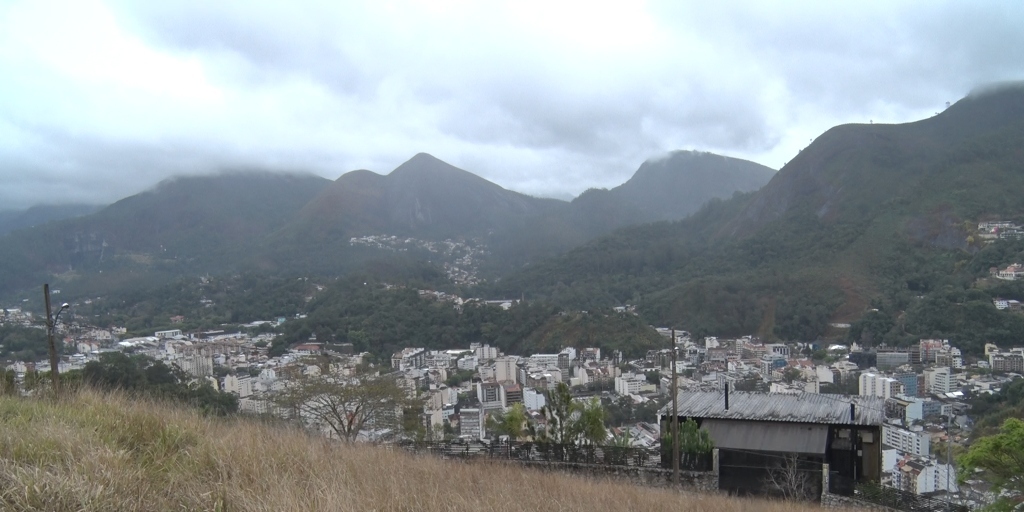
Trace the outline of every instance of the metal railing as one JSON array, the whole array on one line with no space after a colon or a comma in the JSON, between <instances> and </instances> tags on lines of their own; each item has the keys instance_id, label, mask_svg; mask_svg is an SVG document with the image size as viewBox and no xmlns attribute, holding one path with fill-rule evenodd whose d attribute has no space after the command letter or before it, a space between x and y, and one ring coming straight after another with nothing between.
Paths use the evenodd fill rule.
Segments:
<instances>
[{"instance_id":1,"label":"metal railing","mask_svg":"<svg viewBox=\"0 0 1024 512\"><path fill-rule=\"evenodd\" d=\"M404 448L419 453L427 453L446 458L480 458L550 464L585 464L656 469L672 468L671 455L660 450L647 448L524 442L487 443L481 442L440 441L436 442L405 442L399 444ZM698 454L681 454L680 469L688 471L711 471L713 467L713 454L709 452Z\"/></svg>"},{"instance_id":2,"label":"metal railing","mask_svg":"<svg viewBox=\"0 0 1024 512\"><path fill-rule=\"evenodd\" d=\"M943 511L966 512L970 509L963 505L947 502L946 500L920 495L900 489L867 482L854 482L851 478L832 473L829 477L829 493L850 496L856 499L894 509L909 512L936 512Z\"/></svg>"}]
</instances>

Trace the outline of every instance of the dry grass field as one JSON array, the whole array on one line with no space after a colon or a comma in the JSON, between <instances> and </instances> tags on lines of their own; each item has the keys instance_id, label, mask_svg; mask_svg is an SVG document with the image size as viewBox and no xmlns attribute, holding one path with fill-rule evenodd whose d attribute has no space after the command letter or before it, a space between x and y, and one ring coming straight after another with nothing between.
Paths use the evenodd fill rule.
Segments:
<instances>
[{"instance_id":1,"label":"dry grass field","mask_svg":"<svg viewBox=\"0 0 1024 512\"><path fill-rule=\"evenodd\" d=\"M13 398L0 398L0 508L6 510L85 511L151 510L282 511L536 511L758 511L797 512L818 508L813 505L740 499L710 494L689 494L634 486L618 481L579 478L513 466L444 461L371 446L348 446L309 436L294 429L262 424L254 420L205 418L191 410L124 396L82 391L60 400Z\"/></svg>"}]
</instances>

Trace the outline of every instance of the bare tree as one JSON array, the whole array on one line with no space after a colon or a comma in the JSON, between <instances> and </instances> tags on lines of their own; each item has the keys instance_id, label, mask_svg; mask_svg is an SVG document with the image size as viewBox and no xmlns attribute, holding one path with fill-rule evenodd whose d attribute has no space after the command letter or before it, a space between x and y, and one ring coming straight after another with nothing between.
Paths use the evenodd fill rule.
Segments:
<instances>
[{"instance_id":1,"label":"bare tree","mask_svg":"<svg viewBox=\"0 0 1024 512\"><path fill-rule=\"evenodd\" d=\"M784 499L807 500L815 497L815 476L821 473L800 468L799 460L795 453L787 456L768 471L765 481L769 489L782 495Z\"/></svg>"},{"instance_id":2,"label":"bare tree","mask_svg":"<svg viewBox=\"0 0 1024 512\"><path fill-rule=\"evenodd\" d=\"M406 393L392 377L365 373L357 376L345 377L328 374L299 376L289 382L285 389L277 393L274 400L277 405L306 425L327 430L330 435L347 442L354 442L362 431L369 428L396 433L401 429L402 408L410 404Z\"/></svg>"}]
</instances>

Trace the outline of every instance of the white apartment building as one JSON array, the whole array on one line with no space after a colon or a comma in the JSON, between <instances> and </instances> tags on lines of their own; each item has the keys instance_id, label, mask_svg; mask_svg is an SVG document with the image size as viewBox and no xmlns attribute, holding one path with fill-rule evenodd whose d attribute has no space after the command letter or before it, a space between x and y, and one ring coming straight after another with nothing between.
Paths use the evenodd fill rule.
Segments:
<instances>
[{"instance_id":1,"label":"white apartment building","mask_svg":"<svg viewBox=\"0 0 1024 512\"><path fill-rule=\"evenodd\" d=\"M544 367L548 366L558 368L559 354L534 354L529 357L529 363L533 365Z\"/></svg>"},{"instance_id":2,"label":"white apartment building","mask_svg":"<svg viewBox=\"0 0 1024 512\"><path fill-rule=\"evenodd\" d=\"M488 381L495 381L496 374L494 366L478 366L478 372L481 380Z\"/></svg>"},{"instance_id":3,"label":"white apartment building","mask_svg":"<svg viewBox=\"0 0 1024 512\"><path fill-rule=\"evenodd\" d=\"M204 356L197 354L192 355L183 356L173 360L171 363L177 366L183 371L194 377L204 377L213 375L213 361L211 356Z\"/></svg>"},{"instance_id":4,"label":"white apartment building","mask_svg":"<svg viewBox=\"0 0 1024 512\"><path fill-rule=\"evenodd\" d=\"M859 378L859 395L864 396L875 396L888 399L903 394L903 384L898 380L870 372L863 372Z\"/></svg>"},{"instance_id":5,"label":"white apartment building","mask_svg":"<svg viewBox=\"0 0 1024 512\"><path fill-rule=\"evenodd\" d=\"M545 395L541 392L532 388L523 388L523 403L526 409L532 411L540 410L546 403Z\"/></svg>"},{"instance_id":6,"label":"white apartment building","mask_svg":"<svg viewBox=\"0 0 1024 512\"><path fill-rule=\"evenodd\" d=\"M498 357L498 351L497 347L492 347L488 345L484 345L475 349L475 355L478 359L483 361L488 360L494 359Z\"/></svg>"},{"instance_id":7,"label":"white apartment building","mask_svg":"<svg viewBox=\"0 0 1024 512\"><path fill-rule=\"evenodd\" d=\"M479 359L475 356L467 356L462 358L457 361L457 368L460 370L470 370L475 371L478 365Z\"/></svg>"},{"instance_id":8,"label":"white apartment building","mask_svg":"<svg viewBox=\"0 0 1024 512\"><path fill-rule=\"evenodd\" d=\"M252 414L268 414L273 410L272 405L269 400L264 398L251 397L247 398L241 398L239 401L239 411Z\"/></svg>"},{"instance_id":9,"label":"white apartment building","mask_svg":"<svg viewBox=\"0 0 1024 512\"><path fill-rule=\"evenodd\" d=\"M518 382L518 366L517 368L518 357L512 356L507 356L503 357L495 358L494 368L495 372L495 380L499 382L504 382L508 381L513 382Z\"/></svg>"},{"instance_id":10,"label":"white apartment building","mask_svg":"<svg viewBox=\"0 0 1024 512\"><path fill-rule=\"evenodd\" d=\"M406 370L412 368L421 368L425 366L427 352L425 348L404 348L403 350L394 354L391 361L393 369Z\"/></svg>"},{"instance_id":11,"label":"white apartment building","mask_svg":"<svg viewBox=\"0 0 1024 512\"><path fill-rule=\"evenodd\" d=\"M958 488L955 470L951 465L938 463L935 459L899 461L892 477L894 487L918 494L922 494L939 491L958 492Z\"/></svg>"},{"instance_id":12,"label":"white apartment building","mask_svg":"<svg viewBox=\"0 0 1024 512\"><path fill-rule=\"evenodd\" d=\"M252 395L253 389L253 379L247 375L239 377L239 376L228 374L230 375L225 376L223 384L223 391L237 395L240 398L246 398Z\"/></svg>"},{"instance_id":13,"label":"white apartment building","mask_svg":"<svg viewBox=\"0 0 1024 512\"><path fill-rule=\"evenodd\" d=\"M626 373L615 378L615 392L620 395L637 394L647 392L655 392L657 389L655 385L648 382L644 374Z\"/></svg>"},{"instance_id":14,"label":"white apartment building","mask_svg":"<svg viewBox=\"0 0 1024 512\"><path fill-rule=\"evenodd\" d=\"M930 444L931 436L924 432L916 432L893 425L885 424L882 429L882 443L905 453L926 457L930 455Z\"/></svg>"},{"instance_id":15,"label":"white apartment building","mask_svg":"<svg viewBox=\"0 0 1024 512\"><path fill-rule=\"evenodd\" d=\"M953 376L950 367L927 368L924 372L926 386L930 393L941 395L953 391L956 386L956 380Z\"/></svg>"},{"instance_id":16,"label":"white apartment building","mask_svg":"<svg viewBox=\"0 0 1024 512\"><path fill-rule=\"evenodd\" d=\"M426 368L447 369L453 367L454 356L446 351L432 351L427 354L425 361Z\"/></svg>"}]
</instances>

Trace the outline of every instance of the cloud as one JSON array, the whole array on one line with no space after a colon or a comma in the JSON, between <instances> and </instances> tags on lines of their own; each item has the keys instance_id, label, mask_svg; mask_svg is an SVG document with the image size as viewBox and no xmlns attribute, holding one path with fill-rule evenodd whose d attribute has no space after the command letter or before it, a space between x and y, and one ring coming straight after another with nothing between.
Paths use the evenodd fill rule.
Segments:
<instances>
[{"instance_id":1,"label":"cloud","mask_svg":"<svg viewBox=\"0 0 1024 512\"><path fill-rule=\"evenodd\" d=\"M12 2L0 8L0 209L53 200L113 201L171 175L247 167L309 170L331 178L358 167L386 172L422 150L514 190L536 195L571 196L591 187L613 187L628 178L644 159L676 149L707 150L779 167L820 132L842 122L902 122L924 117L986 82L1024 78L1024 34L1016 20L1024 19L1024 4L944 2L743 2L724 5L702 2L461 1L306 2L140 2L88 0Z\"/></svg>"}]
</instances>

